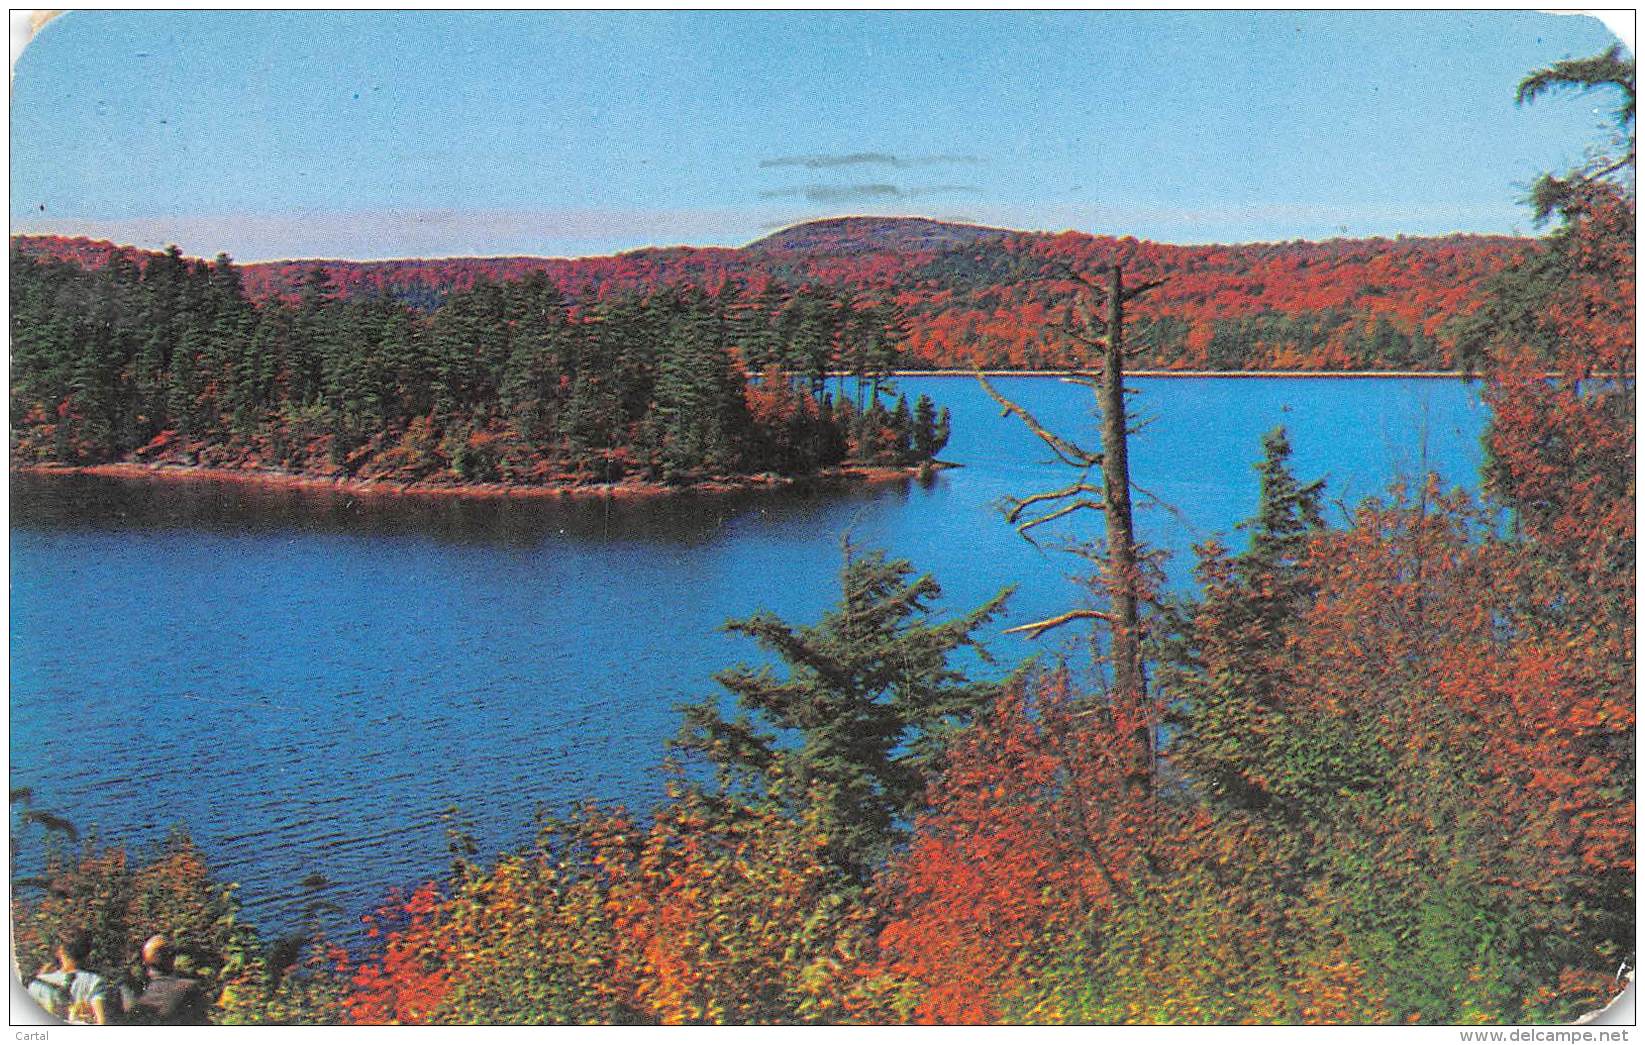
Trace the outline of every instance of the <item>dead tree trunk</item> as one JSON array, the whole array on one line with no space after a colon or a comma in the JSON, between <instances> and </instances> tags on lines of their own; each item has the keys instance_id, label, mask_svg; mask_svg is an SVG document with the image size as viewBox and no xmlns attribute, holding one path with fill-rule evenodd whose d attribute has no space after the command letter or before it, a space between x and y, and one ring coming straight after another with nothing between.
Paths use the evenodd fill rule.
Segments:
<instances>
[{"instance_id":1,"label":"dead tree trunk","mask_svg":"<svg viewBox=\"0 0 1645 1045\"><path fill-rule=\"evenodd\" d=\"M1113 676L1111 703L1118 719L1132 723L1129 780L1134 791L1150 791L1155 768L1154 715L1148 712L1140 614L1143 580L1133 518L1128 458L1129 428L1124 386L1124 304L1160 284L1158 280L1125 287L1120 265L1111 266L1105 286L1100 286L1075 273L1068 273L1094 294L1104 294L1106 307L1099 335L1097 319L1090 309L1084 309L1084 331L1068 331L1075 340L1103 351L1100 379L1081 374L1070 378L1094 388L1101 411L1100 452L1091 452L1049 431L1024 409L999 394L979 372L978 379L1006 413L1018 416L1064 463L1081 470L1080 477L1068 487L1013 499L1007 517L1028 540L1032 529L1080 510L1101 509L1106 522L1106 537L1102 554L1082 553L1100 563L1108 607L1106 612L1082 608L1009 630L1036 636L1073 620L1094 619L1108 622L1110 639L1109 658ZM1093 467L1101 470L1101 488L1087 481Z\"/></svg>"},{"instance_id":2,"label":"dead tree trunk","mask_svg":"<svg viewBox=\"0 0 1645 1045\"><path fill-rule=\"evenodd\" d=\"M1140 710L1146 697L1141 648L1139 597L1141 582L1134 529L1128 459L1128 423L1124 387L1124 292L1121 266L1114 264L1109 273L1103 374L1099 391L1101 402L1101 442L1103 461L1104 512L1107 532L1107 574L1111 607L1111 654L1116 699L1126 708ZM1142 722L1133 736L1135 761L1132 772L1133 781L1146 782L1153 776L1154 748L1152 716L1140 715Z\"/></svg>"}]
</instances>

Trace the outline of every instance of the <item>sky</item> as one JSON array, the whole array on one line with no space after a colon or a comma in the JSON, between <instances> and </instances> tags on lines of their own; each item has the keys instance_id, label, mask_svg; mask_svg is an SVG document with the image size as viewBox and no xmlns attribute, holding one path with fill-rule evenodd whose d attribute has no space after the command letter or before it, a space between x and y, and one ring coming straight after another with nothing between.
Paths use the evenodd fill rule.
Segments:
<instances>
[{"instance_id":1,"label":"sky","mask_svg":"<svg viewBox=\"0 0 1645 1045\"><path fill-rule=\"evenodd\" d=\"M1531 230L1523 195L1538 172L1570 168L1607 135L1608 97L1570 93L1516 107L1513 87L1532 68L1601 51L1616 39L1594 18L1515 12L611 12L81 12L50 21L14 63L11 123L11 231L83 235L249 261L279 258L604 254L651 245L741 245L785 224L837 214L914 214L1023 229L1071 229L1182 244Z\"/></svg>"}]
</instances>

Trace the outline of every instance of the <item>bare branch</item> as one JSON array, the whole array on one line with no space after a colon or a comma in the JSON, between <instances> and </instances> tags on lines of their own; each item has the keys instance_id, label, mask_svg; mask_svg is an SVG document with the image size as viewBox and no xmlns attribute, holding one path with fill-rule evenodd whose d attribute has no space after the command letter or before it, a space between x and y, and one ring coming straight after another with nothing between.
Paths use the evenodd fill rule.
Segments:
<instances>
[{"instance_id":1,"label":"bare branch","mask_svg":"<svg viewBox=\"0 0 1645 1045\"><path fill-rule=\"evenodd\" d=\"M1025 531L1032 528L1048 523L1083 508L1102 510L1104 507L1102 503L1088 499L1080 499L1018 526L1017 531L1026 537Z\"/></svg>"},{"instance_id":2,"label":"bare branch","mask_svg":"<svg viewBox=\"0 0 1645 1045\"><path fill-rule=\"evenodd\" d=\"M1051 267L1060 271L1069 278L1106 297L1107 293L1106 285L1094 282L1065 262L1054 258L1048 258L1044 259Z\"/></svg>"},{"instance_id":3,"label":"bare branch","mask_svg":"<svg viewBox=\"0 0 1645 1045\"><path fill-rule=\"evenodd\" d=\"M1100 453L1094 454L1058 436L1041 424L1026 410L1002 395L994 388L980 370L974 374L984 389L1002 408L1002 416L1015 415L1065 463L1073 466L1087 469L1101 465L1103 458Z\"/></svg>"},{"instance_id":4,"label":"bare branch","mask_svg":"<svg viewBox=\"0 0 1645 1045\"><path fill-rule=\"evenodd\" d=\"M1193 526L1185 512L1133 481L1130 485L1132 489L1141 494L1155 505L1163 509L1173 516L1189 535L1197 538L1201 536L1200 530Z\"/></svg>"},{"instance_id":5,"label":"bare branch","mask_svg":"<svg viewBox=\"0 0 1645 1045\"><path fill-rule=\"evenodd\" d=\"M1074 300L1073 308L1078 314L1080 321L1087 330L1097 330L1102 329L1102 325L1092 310L1089 302L1084 297L1078 297Z\"/></svg>"},{"instance_id":6,"label":"bare branch","mask_svg":"<svg viewBox=\"0 0 1645 1045\"><path fill-rule=\"evenodd\" d=\"M1061 331L1064 335L1089 347L1103 349L1107 347L1107 338L1093 338L1075 329L1071 326L1062 326Z\"/></svg>"},{"instance_id":7,"label":"bare branch","mask_svg":"<svg viewBox=\"0 0 1645 1045\"><path fill-rule=\"evenodd\" d=\"M1022 511L1033 504L1065 498L1081 493L1101 494L1101 489L1084 482L1082 476L1082 480L1060 490L1037 493L1024 498L1010 498L1012 507L1006 516L1007 523L1015 523L1021 515Z\"/></svg>"},{"instance_id":8,"label":"bare branch","mask_svg":"<svg viewBox=\"0 0 1645 1045\"><path fill-rule=\"evenodd\" d=\"M1037 638L1046 631L1076 620L1087 619L1097 619L1108 621L1112 619L1109 615L1100 611L1088 609L1076 609L1044 620L1006 629L1003 634L1027 632L1030 638Z\"/></svg>"},{"instance_id":9,"label":"bare branch","mask_svg":"<svg viewBox=\"0 0 1645 1045\"><path fill-rule=\"evenodd\" d=\"M1122 302L1127 302L1165 284L1168 280L1162 279L1150 280L1135 284L1123 290L1121 296Z\"/></svg>"}]
</instances>

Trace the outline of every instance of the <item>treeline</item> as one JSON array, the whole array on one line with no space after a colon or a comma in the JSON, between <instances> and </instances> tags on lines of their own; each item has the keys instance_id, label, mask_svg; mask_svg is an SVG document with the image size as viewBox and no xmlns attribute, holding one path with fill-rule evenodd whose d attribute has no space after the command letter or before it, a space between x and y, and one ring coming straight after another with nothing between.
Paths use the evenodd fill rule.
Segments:
<instances>
[{"instance_id":1,"label":"treeline","mask_svg":"<svg viewBox=\"0 0 1645 1045\"><path fill-rule=\"evenodd\" d=\"M426 313L481 283L545 279L569 300L599 302L686 286L713 292L730 285L774 315L799 294L848 299L861 294L898 306L901 321L890 349L899 367L1055 368L1086 364L1086 352L1069 335L1068 302L1078 285L1067 273L1117 261L1140 279L1171 280L1136 309L1139 368L1231 370L1451 369L1459 365L1451 322L1478 302L1484 281L1533 249L1530 241L1503 237L1461 236L1219 246L1179 246L1079 233L1049 234L983 230L916 219L845 219L811 223L741 248L674 248L581 259L491 258L360 262L270 262L245 266L244 277L252 300L296 302L314 265L324 265L344 298L387 296ZM63 257L95 268L116 255L141 261L149 255L104 243L19 236L13 242L32 255Z\"/></svg>"},{"instance_id":2,"label":"treeline","mask_svg":"<svg viewBox=\"0 0 1645 1045\"><path fill-rule=\"evenodd\" d=\"M1117 263L1141 281L1168 280L1133 310L1136 367L1173 370L1449 370L1458 366L1450 322L1478 301L1484 282L1529 248L1526 242L1505 238L1465 237L1192 247L1066 233L1055 236L1014 234L984 248L948 251L893 283L908 315L910 355L928 365L1043 369L1087 364L1088 354L1066 332L1078 323L1067 306L1080 287L1070 274Z\"/></svg>"},{"instance_id":3,"label":"treeline","mask_svg":"<svg viewBox=\"0 0 1645 1045\"><path fill-rule=\"evenodd\" d=\"M947 440L948 416L923 396L911 406L887 380L900 323L894 305L811 292L753 299L731 284L710 292L688 287L627 295L595 304L567 300L541 275L510 283L480 283L427 314L386 296L338 296L323 266L311 269L295 300L249 301L239 269L223 256L208 265L173 250L143 259L116 251L98 268L12 252L12 447L16 461L80 464L127 460L175 462L366 480L558 485L635 479L677 483L771 472L794 477L845 464L907 466L930 460ZM825 377L836 369L853 375L832 394Z\"/></svg>"}]
</instances>

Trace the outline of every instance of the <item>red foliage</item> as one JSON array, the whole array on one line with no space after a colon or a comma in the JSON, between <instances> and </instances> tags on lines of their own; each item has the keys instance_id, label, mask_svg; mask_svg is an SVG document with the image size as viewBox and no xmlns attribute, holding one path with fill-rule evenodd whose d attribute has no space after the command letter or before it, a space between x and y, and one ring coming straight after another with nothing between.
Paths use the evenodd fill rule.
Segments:
<instances>
[{"instance_id":1,"label":"red foliage","mask_svg":"<svg viewBox=\"0 0 1645 1045\"><path fill-rule=\"evenodd\" d=\"M893 295L907 317L906 355L921 365L1031 368L1073 364L1074 345L1060 333L1076 284L1065 275L1069 268L1086 271L1118 261L1139 279L1168 278L1163 287L1136 303L1133 318L1140 322L1166 317L1191 324L1186 338L1151 351L1145 363L1180 370L1204 367L1213 323L1290 316L1320 328L1310 346L1273 346L1248 365L1337 370L1365 363L1344 352L1343 337L1383 319L1401 333L1437 336L1445 319L1472 306L1484 279L1502 269L1525 242L1511 238L1466 236L1182 247L1068 232L1056 235L988 230L978 238L933 232L963 226L910 226L888 220L843 238L796 236L737 249L676 247L589 258L462 258L377 261L308 260L253 263L240 268L250 298L295 301L309 271L322 266L341 295L391 293L432 303L482 282L516 281L540 272L567 298L598 301L626 292L685 285L711 291L737 283L745 300L754 300L777 278L790 287L812 286ZM117 251L142 262L153 254L103 243L54 237L14 237L14 244L29 254L44 254L98 267Z\"/></svg>"},{"instance_id":2,"label":"red foliage","mask_svg":"<svg viewBox=\"0 0 1645 1045\"><path fill-rule=\"evenodd\" d=\"M1036 940L1071 938L1100 923L1130 879L1153 822L1149 804L1126 800L1127 743L1137 723L1071 691L1066 672L1058 672L1000 699L991 716L963 734L950 750L948 769L930 794L931 811L919 818L910 850L883 885L891 917L880 938L885 971L920 985L914 1017L924 1023L986 1023L999 1018L998 1002L1033 977Z\"/></svg>"},{"instance_id":3,"label":"red foliage","mask_svg":"<svg viewBox=\"0 0 1645 1045\"><path fill-rule=\"evenodd\" d=\"M445 996L448 982L444 968L435 961L434 915L440 899L433 883L426 883L406 897L396 896L374 916L364 917L367 938L382 940L370 961L352 967L346 953L334 952L338 970L352 987L346 1002L351 1021L357 1024L422 1024Z\"/></svg>"}]
</instances>

